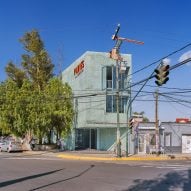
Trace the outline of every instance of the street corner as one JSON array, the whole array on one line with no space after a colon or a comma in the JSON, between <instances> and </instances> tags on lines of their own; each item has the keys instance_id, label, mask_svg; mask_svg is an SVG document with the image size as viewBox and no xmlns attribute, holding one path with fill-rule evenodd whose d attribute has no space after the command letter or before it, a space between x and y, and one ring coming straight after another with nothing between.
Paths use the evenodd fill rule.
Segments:
<instances>
[{"instance_id":1,"label":"street corner","mask_svg":"<svg viewBox=\"0 0 191 191\"><path fill-rule=\"evenodd\" d=\"M139 157L135 156L137 157L132 156L130 157L126 157L119 159L116 160L129 161L157 161L166 160L170 160L170 158L168 157L163 157L153 156L143 157Z\"/></svg>"},{"instance_id":2,"label":"street corner","mask_svg":"<svg viewBox=\"0 0 191 191\"><path fill-rule=\"evenodd\" d=\"M180 154L170 154L166 155L162 155L156 156L158 155L146 157L144 159L144 156L142 160L151 160L155 161L170 160L191 160L191 157L186 155Z\"/></svg>"},{"instance_id":3,"label":"street corner","mask_svg":"<svg viewBox=\"0 0 191 191\"><path fill-rule=\"evenodd\" d=\"M183 155L154 155L140 156L136 155L136 156L131 155L133 156L118 158L115 160L131 161L157 161L172 160L191 160L191 158Z\"/></svg>"},{"instance_id":4,"label":"street corner","mask_svg":"<svg viewBox=\"0 0 191 191\"><path fill-rule=\"evenodd\" d=\"M136 154L127 156L123 154L121 157L116 157L118 156L114 153L92 152L85 151L87 152L80 151L82 152L75 151L77 152L64 151L62 152L53 153L55 154L53 155L59 158L70 160L81 160L100 161L118 161L116 162L123 161L152 161L177 160L191 160L191 155L187 154L146 154L142 155Z\"/></svg>"},{"instance_id":5,"label":"street corner","mask_svg":"<svg viewBox=\"0 0 191 191\"><path fill-rule=\"evenodd\" d=\"M95 156L83 155L67 154L61 153L63 154L57 154L58 159L59 158L71 160L82 160L97 161L111 161L116 159L113 157L105 157Z\"/></svg>"},{"instance_id":6,"label":"street corner","mask_svg":"<svg viewBox=\"0 0 191 191\"><path fill-rule=\"evenodd\" d=\"M115 157L117 156L109 157L107 156L103 157L103 156L101 157L98 155L91 156L87 155L80 155L64 153L60 153L62 154L57 154L58 159L59 158L71 160L83 160L100 161L157 161L166 160L170 160L175 159L173 160L180 159L185 159L185 157L175 157L166 155L164 156L138 156L120 157Z\"/></svg>"}]
</instances>

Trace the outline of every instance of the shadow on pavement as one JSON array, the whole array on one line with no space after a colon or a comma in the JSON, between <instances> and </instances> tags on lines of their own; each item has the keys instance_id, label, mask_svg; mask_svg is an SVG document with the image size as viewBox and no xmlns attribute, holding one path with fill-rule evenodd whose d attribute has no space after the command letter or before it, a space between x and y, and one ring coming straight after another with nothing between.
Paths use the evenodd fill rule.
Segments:
<instances>
[{"instance_id":1,"label":"shadow on pavement","mask_svg":"<svg viewBox=\"0 0 191 191\"><path fill-rule=\"evenodd\" d=\"M34 179L39 177L44 176L58 172L64 169L59 169L57 170L51 171L39 174L29 176L21 178L16 179L3 182L0 183L0 188L8 186L14 184L24 181L31 179Z\"/></svg>"},{"instance_id":2,"label":"shadow on pavement","mask_svg":"<svg viewBox=\"0 0 191 191\"><path fill-rule=\"evenodd\" d=\"M187 170L188 174L184 171L177 173L179 172L172 172L168 173L163 177L159 177L152 180L144 180L138 179L134 180L134 185L127 188L127 189L121 191L171 191L176 190L187 191L191 191L191 170Z\"/></svg>"},{"instance_id":3,"label":"shadow on pavement","mask_svg":"<svg viewBox=\"0 0 191 191\"><path fill-rule=\"evenodd\" d=\"M94 167L96 166L94 165L92 165L80 173L72 177L68 178L58 181L45 185L38 187L30 190L28 191L33 191L47 187L53 185L63 182L76 178L80 177L81 176L90 170Z\"/></svg>"}]
</instances>

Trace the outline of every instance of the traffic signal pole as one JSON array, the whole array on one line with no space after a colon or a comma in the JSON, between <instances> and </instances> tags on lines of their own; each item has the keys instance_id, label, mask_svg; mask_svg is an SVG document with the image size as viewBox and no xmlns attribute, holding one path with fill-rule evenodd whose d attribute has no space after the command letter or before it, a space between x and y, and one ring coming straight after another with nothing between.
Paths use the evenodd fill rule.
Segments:
<instances>
[{"instance_id":1,"label":"traffic signal pole","mask_svg":"<svg viewBox=\"0 0 191 191\"><path fill-rule=\"evenodd\" d=\"M156 154L159 154L159 149L160 151L159 144L159 125L158 121L159 123L158 116L158 88L155 93L155 126L156 136L155 134L156 138Z\"/></svg>"}]
</instances>

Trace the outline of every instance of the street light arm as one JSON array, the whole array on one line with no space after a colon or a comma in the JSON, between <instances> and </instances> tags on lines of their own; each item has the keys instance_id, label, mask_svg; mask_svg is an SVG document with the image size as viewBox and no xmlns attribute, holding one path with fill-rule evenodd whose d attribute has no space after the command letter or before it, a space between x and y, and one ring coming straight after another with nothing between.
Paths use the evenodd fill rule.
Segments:
<instances>
[{"instance_id":1,"label":"street light arm","mask_svg":"<svg viewBox=\"0 0 191 191\"><path fill-rule=\"evenodd\" d=\"M145 42L135 40L133 39L124 38L120 37L117 37L118 40L120 40L133 43L141 45L145 44L143 43Z\"/></svg>"}]
</instances>

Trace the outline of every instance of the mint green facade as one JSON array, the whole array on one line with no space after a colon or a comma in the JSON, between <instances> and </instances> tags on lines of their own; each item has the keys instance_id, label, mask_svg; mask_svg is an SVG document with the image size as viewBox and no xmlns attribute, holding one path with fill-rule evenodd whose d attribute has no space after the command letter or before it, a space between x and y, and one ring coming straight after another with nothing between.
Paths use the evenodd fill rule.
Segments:
<instances>
[{"instance_id":1,"label":"mint green facade","mask_svg":"<svg viewBox=\"0 0 191 191\"><path fill-rule=\"evenodd\" d=\"M112 151L115 150L116 137L117 117L115 109L115 98L116 92L115 85L116 81L115 76L115 71L116 61L109 58L109 53L95 52L90 52L88 51L79 58L66 69L62 72L62 79L63 83L67 82L72 88L74 99L74 109L76 114L74 119L73 132L70 138L71 138L69 147L73 149L78 148L90 148L100 150L108 150ZM122 54L123 60L122 64L124 64L126 68L126 74L121 75L120 104L120 126L122 145L122 151L126 150L127 113L127 106L129 102L130 94L130 89L128 88L130 81L129 74L131 74L131 55L127 54ZM133 144L131 144L131 138L128 138L129 143L128 145L130 153L134 152L133 148Z\"/></svg>"}]
</instances>

